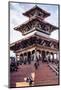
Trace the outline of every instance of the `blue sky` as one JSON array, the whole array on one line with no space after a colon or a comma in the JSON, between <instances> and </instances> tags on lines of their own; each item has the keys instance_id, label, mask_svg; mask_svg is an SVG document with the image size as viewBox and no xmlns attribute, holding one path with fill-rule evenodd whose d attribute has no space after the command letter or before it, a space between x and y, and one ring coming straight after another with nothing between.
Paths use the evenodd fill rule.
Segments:
<instances>
[{"instance_id":1,"label":"blue sky","mask_svg":"<svg viewBox=\"0 0 61 90\"><path fill-rule=\"evenodd\" d=\"M14 30L13 28L23 23L29 19L23 15L21 14L23 13L30 9L31 8L36 5L48 12L51 13L51 16L48 17L44 20L58 27L58 5L54 5L40 4L32 4L18 3L12 3L11 1L10 6L10 43L14 42L23 38L24 38L20 32ZM52 32L50 36L50 37L55 39L58 40L58 30L57 30L53 32Z\"/></svg>"}]
</instances>

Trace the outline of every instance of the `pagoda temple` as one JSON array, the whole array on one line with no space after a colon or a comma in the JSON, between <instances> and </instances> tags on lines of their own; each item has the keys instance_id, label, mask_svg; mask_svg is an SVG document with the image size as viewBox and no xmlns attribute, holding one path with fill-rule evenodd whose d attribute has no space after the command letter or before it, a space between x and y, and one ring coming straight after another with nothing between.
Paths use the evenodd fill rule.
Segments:
<instances>
[{"instance_id":1,"label":"pagoda temple","mask_svg":"<svg viewBox=\"0 0 61 90\"><path fill-rule=\"evenodd\" d=\"M23 39L22 39L11 44L10 45L10 50L14 51L14 52L16 55L16 60L18 61L22 61L22 64L34 64L38 59L43 63L53 63L57 61L59 61L59 53L58 55L59 51L59 44L58 40L56 40L52 38L50 38L50 36L53 31L58 29L59 28L51 24L46 21L45 22L45 18L49 17L51 14L48 12L42 9L36 5L34 7L24 13L23 14L23 15L28 17L29 18L28 21L27 21L24 23L14 28L14 30L21 32L24 37L27 37ZM31 33L33 33L32 35L28 35Z\"/></svg>"},{"instance_id":2,"label":"pagoda temple","mask_svg":"<svg viewBox=\"0 0 61 90\"><path fill-rule=\"evenodd\" d=\"M28 55L29 53L30 57L33 53L34 51L34 53L37 52L40 54L41 54L41 55L43 59L42 58L42 62L44 59L44 57L45 59L47 54L51 55L49 54L53 55L53 59L54 58L54 54L57 54L58 52L58 41L50 38L49 37L51 33L52 32L57 29L59 29L57 27L43 20L47 17L50 16L50 13L49 13L42 9L37 6L35 6L32 8L28 11L27 11L24 13L22 14L24 15L30 18L29 19L29 20L21 25L18 26L14 28L15 30L20 32L23 34L21 35L26 35L30 33L34 32L34 35L28 37L22 40L16 41L18 42L13 43L10 45L10 49L14 51L15 52L17 57L20 59L21 54L22 55L25 56L23 55Z\"/></svg>"}]
</instances>

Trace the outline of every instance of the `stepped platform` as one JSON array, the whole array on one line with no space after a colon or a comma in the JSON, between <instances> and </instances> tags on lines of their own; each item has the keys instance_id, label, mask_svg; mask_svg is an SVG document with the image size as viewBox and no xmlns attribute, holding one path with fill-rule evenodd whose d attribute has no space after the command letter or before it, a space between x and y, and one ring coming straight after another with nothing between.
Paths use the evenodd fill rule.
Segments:
<instances>
[{"instance_id":1,"label":"stepped platform","mask_svg":"<svg viewBox=\"0 0 61 90\"><path fill-rule=\"evenodd\" d=\"M16 87L16 83L20 82L21 83L25 82L24 81L25 76L26 77L30 77L31 75L31 73L35 73L35 76L33 86L42 85L58 85L59 83L59 81L58 76L60 75L55 74L57 73L53 71L52 68L51 69L47 63L40 63L38 67L38 69L35 69L34 65L32 64L28 65L30 64L22 65L19 66L17 71L15 72L10 73L10 87ZM22 85L25 86L27 85ZM28 85L29 87L29 84ZM21 88L21 85L20 86ZM18 87L19 87L19 86L18 85Z\"/></svg>"}]
</instances>

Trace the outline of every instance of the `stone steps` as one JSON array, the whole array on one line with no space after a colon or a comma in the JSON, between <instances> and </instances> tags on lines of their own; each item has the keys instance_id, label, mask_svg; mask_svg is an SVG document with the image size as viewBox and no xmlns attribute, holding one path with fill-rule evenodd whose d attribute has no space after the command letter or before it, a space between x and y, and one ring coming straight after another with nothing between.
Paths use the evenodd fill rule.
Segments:
<instances>
[{"instance_id":1,"label":"stone steps","mask_svg":"<svg viewBox=\"0 0 61 90\"><path fill-rule=\"evenodd\" d=\"M24 78L27 77L29 77L33 71L34 73L35 71L35 76L34 85L47 85L54 84L58 84L58 76L54 73L56 72L52 72L54 71L49 67L47 63L46 64L44 63L45 64L41 63L36 71L34 65L30 64L32 65L20 65L17 72L14 72L10 74L11 79L10 77L10 82L11 86L10 84L11 87L16 87L16 82L24 82Z\"/></svg>"},{"instance_id":2,"label":"stone steps","mask_svg":"<svg viewBox=\"0 0 61 90\"><path fill-rule=\"evenodd\" d=\"M33 84L38 85L42 85L47 84L45 85L52 84L58 84L58 77L55 73L55 71L54 73L52 69L50 69L50 68L47 64L43 64L43 67L42 65L43 68L39 68L39 70L35 72L35 83Z\"/></svg>"}]
</instances>

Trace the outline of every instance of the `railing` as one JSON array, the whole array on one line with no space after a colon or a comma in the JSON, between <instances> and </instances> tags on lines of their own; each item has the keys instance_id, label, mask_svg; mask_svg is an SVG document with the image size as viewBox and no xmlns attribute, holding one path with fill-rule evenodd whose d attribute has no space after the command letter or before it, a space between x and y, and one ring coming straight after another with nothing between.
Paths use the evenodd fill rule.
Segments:
<instances>
[{"instance_id":1,"label":"railing","mask_svg":"<svg viewBox=\"0 0 61 90\"><path fill-rule=\"evenodd\" d=\"M59 73L51 64L49 64L47 65L56 73L57 76Z\"/></svg>"}]
</instances>

